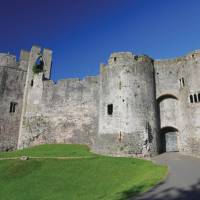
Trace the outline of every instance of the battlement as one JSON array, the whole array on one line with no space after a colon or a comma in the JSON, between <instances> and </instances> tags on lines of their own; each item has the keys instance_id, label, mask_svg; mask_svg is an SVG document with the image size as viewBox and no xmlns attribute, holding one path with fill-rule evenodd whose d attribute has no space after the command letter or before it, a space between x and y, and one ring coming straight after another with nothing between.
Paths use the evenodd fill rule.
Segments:
<instances>
[{"instance_id":1,"label":"battlement","mask_svg":"<svg viewBox=\"0 0 200 200\"><path fill-rule=\"evenodd\" d=\"M163 64L161 63L168 64L175 64L179 62L183 62L191 60L196 60L194 59L200 58L200 49L198 50L196 50L189 53L183 56L173 58L165 59L157 59L154 61L156 65L157 64Z\"/></svg>"},{"instance_id":2,"label":"battlement","mask_svg":"<svg viewBox=\"0 0 200 200\"><path fill-rule=\"evenodd\" d=\"M4 53L0 53L0 66L11 66L12 67L17 65L18 64L16 58L16 56Z\"/></svg>"},{"instance_id":3,"label":"battlement","mask_svg":"<svg viewBox=\"0 0 200 200\"><path fill-rule=\"evenodd\" d=\"M92 82L98 83L99 79L99 76L88 76L82 79L78 78L68 78L59 80L56 82L54 82L53 80L49 80L47 79L42 81L44 81L44 85L47 87L53 87L51 88L57 87L57 88L65 86L71 86L76 85L83 84L87 82L91 83Z\"/></svg>"},{"instance_id":4,"label":"battlement","mask_svg":"<svg viewBox=\"0 0 200 200\"><path fill-rule=\"evenodd\" d=\"M108 61L108 64L113 65L118 64L119 66L120 62L122 64L138 62L143 61L148 61L152 62L153 60L153 59L145 55L136 55L131 52L115 52L111 54Z\"/></svg>"}]
</instances>

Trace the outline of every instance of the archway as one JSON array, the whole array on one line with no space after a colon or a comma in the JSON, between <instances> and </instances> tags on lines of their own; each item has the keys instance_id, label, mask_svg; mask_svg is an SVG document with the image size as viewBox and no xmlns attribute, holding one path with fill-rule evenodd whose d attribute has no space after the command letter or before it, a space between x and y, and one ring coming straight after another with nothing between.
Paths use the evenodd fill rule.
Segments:
<instances>
[{"instance_id":1,"label":"archway","mask_svg":"<svg viewBox=\"0 0 200 200\"><path fill-rule=\"evenodd\" d=\"M158 123L159 129L170 126L171 127L177 127L177 113L178 105L178 99L175 95L171 94L163 94L165 95L161 95L157 100L157 109Z\"/></svg>"},{"instance_id":2,"label":"archway","mask_svg":"<svg viewBox=\"0 0 200 200\"><path fill-rule=\"evenodd\" d=\"M32 69L35 74L37 74L41 72L43 72L44 68L44 60L42 56L40 56L42 55L38 56L37 60L35 62L35 64L34 64Z\"/></svg>"},{"instance_id":3,"label":"archway","mask_svg":"<svg viewBox=\"0 0 200 200\"><path fill-rule=\"evenodd\" d=\"M162 128L159 132L160 140L160 153L167 152L175 152L179 151L178 148L178 130L176 128L172 127L168 126L170 127L166 127Z\"/></svg>"},{"instance_id":4,"label":"archway","mask_svg":"<svg viewBox=\"0 0 200 200\"><path fill-rule=\"evenodd\" d=\"M157 98L158 105L161 101L162 101L166 99L170 99L169 98L178 100L178 97L176 95L170 94L164 94L160 96Z\"/></svg>"}]
</instances>

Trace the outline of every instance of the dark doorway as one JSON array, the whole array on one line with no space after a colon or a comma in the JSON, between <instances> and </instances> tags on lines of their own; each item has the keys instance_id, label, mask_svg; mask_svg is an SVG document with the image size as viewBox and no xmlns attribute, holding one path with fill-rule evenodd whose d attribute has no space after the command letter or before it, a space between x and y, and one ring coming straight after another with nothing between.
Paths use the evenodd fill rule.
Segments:
<instances>
[{"instance_id":1,"label":"dark doorway","mask_svg":"<svg viewBox=\"0 0 200 200\"><path fill-rule=\"evenodd\" d=\"M160 130L160 151L161 153L166 152L176 152L178 151L177 138L177 134L178 130L172 127L165 127Z\"/></svg>"}]
</instances>

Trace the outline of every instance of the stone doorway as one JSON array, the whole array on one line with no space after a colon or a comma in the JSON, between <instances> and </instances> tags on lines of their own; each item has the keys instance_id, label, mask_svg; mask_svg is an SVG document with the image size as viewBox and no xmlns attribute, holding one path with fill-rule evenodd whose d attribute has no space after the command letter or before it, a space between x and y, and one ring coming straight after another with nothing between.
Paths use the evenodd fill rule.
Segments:
<instances>
[{"instance_id":1,"label":"stone doorway","mask_svg":"<svg viewBox=\"0 0 200 200\"><path fill-rule=\"evenodd\" d=\"M160 151L161 153L166 152L177 152L178 150L178 141L177 136L178 130L172 127L165 127L160 130Z\"/></svg>"}]
</instances>

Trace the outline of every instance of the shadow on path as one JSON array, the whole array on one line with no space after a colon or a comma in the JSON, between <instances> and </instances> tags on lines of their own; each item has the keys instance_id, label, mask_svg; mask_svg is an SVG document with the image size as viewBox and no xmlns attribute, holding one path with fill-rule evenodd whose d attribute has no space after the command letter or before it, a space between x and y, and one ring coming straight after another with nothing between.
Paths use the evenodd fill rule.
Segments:
<instances>
[{"instance_id":1,"label":"shadow on path","mask_svg":"<svg viewBox=\"0 0 200 200\"><path fill-rule=\"evenodd\" d=\"M200 200L200 180L195 184L191 185L191 187L187 189L182 189L177 187L173 187L159 191L158 193L151 194L149 195L152 191L145 193L145 197L129 198L130 196L129 191L126 191L123 196L124 199L135 200L133 199L144 200Z\"/></svg>"},{"instance_id":2,"label":"shadow on path","mask_svg":"<svg viewBox=\"0 0 200 200\"><path fill-rule=\"evenodd\" d=\"M136 197L134 197L143 186L136 188L132 188L128 191L124 191L122 195L120 200L128 200L126 199L133 200L200 200L200 159L194 157L183 155L179 153L165 153L153 158L153 161L160 164L168 165L169 169L169 173L167 179L162 183L158 185L149 191ZM132 198L130 198L131 196L132 194Z\"/></svg>"}]
</instances>

